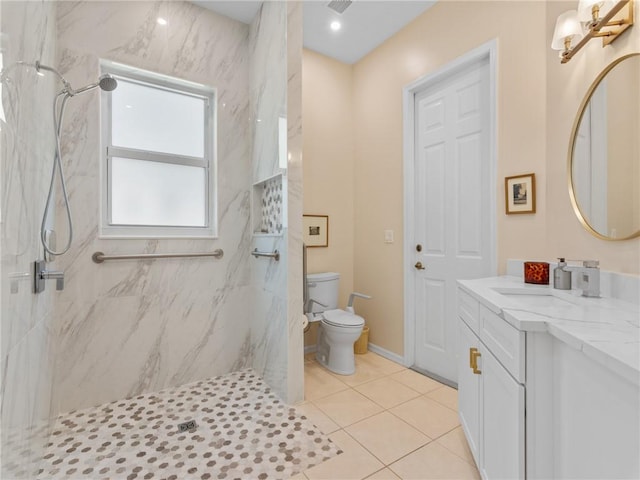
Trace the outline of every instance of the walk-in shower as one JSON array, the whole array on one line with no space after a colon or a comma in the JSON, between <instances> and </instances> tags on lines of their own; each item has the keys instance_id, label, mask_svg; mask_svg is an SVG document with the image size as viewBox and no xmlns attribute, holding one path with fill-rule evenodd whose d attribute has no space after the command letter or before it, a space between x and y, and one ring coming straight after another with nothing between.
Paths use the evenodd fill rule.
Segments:
<instances>
[{"instance_id":1,"label":"walk-in shower","mask_svg":"<svg viewBox=\"0 0 640 480\"><path fill-rule=\"evenodd\" d=\"M3 84L7 81L9 72L14 68L21 67L33 68L37 74L43 76L45 71L53 73L63 85L62 89L56 96L53 103L53 120L55 140L55 149L49 188L41 223L40 232L40 237L45 253L51 256L63 255L70 249L73 238L73 224L65 179L63 171L60 136L66 103L69 98L98 88L107 92L113 91L117 86L117 80L109 74L101 75L97 82L75 89L71 85L57 69L42 64L38 61L32 64L27 62L19 61L6 68L0 76ZM67 218L68 231L67 244L60 250L55 250L46 228L54 196L56 171L59 171L62 194Z\"/></svg>"}]
</instances>

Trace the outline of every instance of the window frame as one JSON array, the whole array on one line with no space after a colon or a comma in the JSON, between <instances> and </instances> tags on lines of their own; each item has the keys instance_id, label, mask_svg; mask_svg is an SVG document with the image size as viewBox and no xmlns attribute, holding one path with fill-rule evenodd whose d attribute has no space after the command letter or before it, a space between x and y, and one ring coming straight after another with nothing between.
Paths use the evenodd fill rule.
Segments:
<instances>
[{"instance_id":1,"label":"window frame","mask_svg":"<svg viewBox=\"0 0 640 480\"><path fill-rule=\"evenodd\" d=\"M99 238L217 238L217 154L216 150L217 138L216 134L217 118L217 92L215 88L117 63L103 60L100 64L101 74L107 73L120 80L162 90L204 99L204 149L202 158L190 156L115 146L112 141L112 98L110 93L102 91L100 103L101 113L101 148L100 185L101 193ZM132 225L111 224L112 206L110 195L112 184L112 157L205 168L205 226Z\"/></svg>"}]
</instances>

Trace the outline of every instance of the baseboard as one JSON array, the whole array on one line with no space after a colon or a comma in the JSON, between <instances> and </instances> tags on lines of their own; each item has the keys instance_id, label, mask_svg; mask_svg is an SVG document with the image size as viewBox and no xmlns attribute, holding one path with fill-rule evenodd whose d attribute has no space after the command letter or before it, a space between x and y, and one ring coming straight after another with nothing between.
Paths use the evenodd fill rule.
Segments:
<instances>
[{"instance_id":1,"label":"baseboard","mask_svg":"<svg viewBox=\"0 0 640 480\"><path fill-rule=\"evenodd\" d=\"M368 344L368 349L373 352L394 362L404 366L408 366L405 363L404 357L371 343Z\"/></svg>"},{"instance_id":2,"label":"baseboard","mask_svg":"<svg viewBox=\"0 0 640 480\"><path fill-rule=\"evenodd\" d=\"M457 383L433 373L415 366L416 365L409 367L413 370L438 382L449 386L457 390L459 385Z\"/></svg>"},{"instance_id":3,"label":"baseboard","mask_svg":"<svg viewBox=\"0 0 640 480\"><path fill-rule=\"evenodd\" d=\"M389 351L372 343L368 343L368 349L373 352L394 362L404 366L409 366L405 364L404 357ZM304 348L304 354L312 353L317 351L317 345L306 345Z\"/></svg>"}]
</instances>

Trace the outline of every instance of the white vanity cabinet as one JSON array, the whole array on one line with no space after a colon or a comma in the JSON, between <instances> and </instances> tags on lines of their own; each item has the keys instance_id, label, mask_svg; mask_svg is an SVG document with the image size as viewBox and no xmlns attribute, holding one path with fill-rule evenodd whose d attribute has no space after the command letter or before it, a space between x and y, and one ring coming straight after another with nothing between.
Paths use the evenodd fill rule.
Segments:
<instances>
[{"instance_id":1,"label":"white vanity cabinet","mask_svg":"<svg viewBox=\"0 0 640 480\"><path fill-rule=\"evenodd\" d=\"M515 381L490 352L486 349L486 354L482 357L481 368L481 400L482 404L481 429L481 468L485 478L496 479L520 479L525 477L525 387Z\"/></svg>"},{"instance_id":2,"label":"white vanity cabinet","mask_svg":"<svg viewBox=\"0 0 640 480\"><path fill-rule=\"evenodd\" d=\"M460 337L458 382L459 396L459 415L470 447L483 478L492 479L508 479L525 478L525 386L501 363L500 359L520 375L519 368L523 361L524 351L524 334L514 329L463 291L459 291L459 317Z\"/></svg>"},{"instance_id":3,"label":"white vanity cabinet","mask_svg":"<svg viewBox=\"0 0 640 480\"><path fill-rule=\"evenodd\" d=\"M614 299L585 299L574 293L526 285L513 276L459 281L458 300L459 345L458 350L458 399L461 424L482 477L487 480L502 479L640 479L640 307Z\"/></svg>"},{"instance_id":4,"label":"white vanity cabinet","mask_svg":"<svg viewBox=\"0 0 640 480\"><path fill-rule=\"evenodd\" d=\"M459 321L459 343L458 370L458 405L460 421L466 436L469 447L478 466L480 465L480 453L479 449L480 437L480 423L481 407L480 402L481 398L480 383L481 377L473 372L471 365L470 355L471 349L476 348L480 342L468 326L463 321Z\"/></svg>"}]
</instances>

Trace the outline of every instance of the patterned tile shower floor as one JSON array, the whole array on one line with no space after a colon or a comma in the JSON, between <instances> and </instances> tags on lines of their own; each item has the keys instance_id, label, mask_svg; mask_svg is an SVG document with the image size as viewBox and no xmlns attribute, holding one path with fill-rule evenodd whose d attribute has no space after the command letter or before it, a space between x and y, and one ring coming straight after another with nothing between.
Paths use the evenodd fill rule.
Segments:
<instances>
[{"instance_id":1,"label":"patterned tile shower floor","mask_svg":"<svg viewBox=\"0 0 640 480\"><path fill-rule=\"evenodd\" d=\"M260 377L251 369L171 389L111 403L99 407L72 412L58 417L38 479L175 479L286 479L342 452L305 417L281 402ZM194 419L198 423L195 430L180 433L176 424Z\"/></svg>"}]
</instances>

